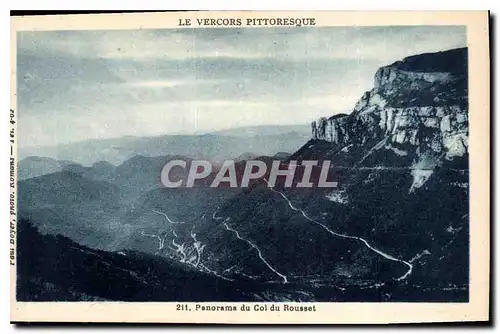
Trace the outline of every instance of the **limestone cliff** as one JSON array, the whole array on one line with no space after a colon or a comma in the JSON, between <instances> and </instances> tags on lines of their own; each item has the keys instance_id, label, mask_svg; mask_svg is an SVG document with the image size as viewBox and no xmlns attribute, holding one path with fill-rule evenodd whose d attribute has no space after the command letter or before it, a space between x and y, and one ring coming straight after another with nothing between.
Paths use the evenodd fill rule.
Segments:
<instances>
[{"instance_id":1,"label":"limestone cliff","mask_svg":"<svg viewBox=\"0 0 500 334\"><path fill-rule=\"evenodd\" d=\"M444 157L449 160L455 157L463 157L467 152L468 144L467 49L463 48L436 53L413 56L379 69L375 75L374 88L363 95L349 115L342 114L320 119L312 123L312 139L327 141L337 145L340 150L346 151L355 146L365 145L369 140L384 141L381 146L392 150L400 155L431 155Z\"/></svg>"}]
</instances>

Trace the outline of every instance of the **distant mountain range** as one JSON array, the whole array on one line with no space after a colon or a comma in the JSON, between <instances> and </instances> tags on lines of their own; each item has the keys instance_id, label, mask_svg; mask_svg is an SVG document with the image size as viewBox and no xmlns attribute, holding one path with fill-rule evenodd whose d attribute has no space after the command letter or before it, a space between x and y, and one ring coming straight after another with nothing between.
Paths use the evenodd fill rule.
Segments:
<instances>
[{"instance_id":1,"label":"distant mountain range","mask_svg":"<svg viewBox=\"0 0 500 334\"><path fill-rule=\"evenodd\" d=\"M136 155L151 156L180 155L195 159L202 159L214 161L222 161L228 159L232 159L249 152L255 155L262 155L271 156L279 152L285 152L292 153L302 146L311 136L311 130L308 124L303 125L267 126L256 126L225 130L202 135L168 135L152 137L135 137L131 136L109 139L95 139L55 146L30 147L20 148L18 156L22 159L33 156L40 157L48 157L58 160L69 160L73 162L89 166L98 161L106 161L114 165L118 165Z\"/></svg>"},{"instance_id":2,"label":"distant mountain range","mask_svg":"<svg viewBox=\"0 0 500 334\"><path fill-rule=\"evenodd\" d=\"M151 288L160 290L159 299L172 300L164 292L173 285L168 272L180 264L179 278L192 275L194 282L183 281L185 290L199 290L199 300L214 300L217 289L203 287L203 277L210 277L212 284L222 284L235 293L222 289L220 300L289 301L443 301L466 302L469 298L469 203L467 49L412 56L377 70L373 89L363 95L350 114L323 117L308 128L313 137L293 132L271 135L262 129L263 136L248 135L254 130L240 131L245 136L213 134L201 136L172 136L84 142L58 148L50 156L58 159L30 158L19 163L26 179L19 181L19 205L20 219L38 230L28 229L34 236L36 248L27 248L55 267L78 274L75 284L69 287L50 272L23 267L25 280L31 284L19 292L28 300L35 300L40 295L29 292L31 288L41 290L44 299L147 300ZM258 159L269 163L276 155L285 160L331 160L337 188L285 188L281 182L271 189L264 180L246 188L211 188L199 184L193 188L166 189L157 186L161 168L168 160L180 158L225 157L237 159L239 169L247 159ZM192 301L193 294L183 290L179 298ZM69 269L73 263L84 263L85 270ZM101 289L104 280L112 287L113 293ZM142 280L129 292L130 280ZM42 243L38 233L51 235ZM56 234L71 238L57 241ZM280 143L271 145L272 137ZM271 153L262 155L257 149Z\"/></svg>"},{"instance_id":3,"label":"distant mountain range","mask_svg":"<svg viewBox=\"0 0 500 334\"><path fill-rule=\"evenodd\" d=\"M290 134L295 134L299 137L304 136L310 137L311 133L310 124L301 124L299 125L271 125L251 126L232 128L229 129L211 132L211 134L222 136L239 137L248 138L252 137L285 135Z\"/></svg>"},{"instance_id":4,"label":"distant mountain range","mask_svg":"<svg viewBox=\"0 0 500 334\"><path fill-rule=\"evenodd\" d=\"M469 219L468 124L467 65L467 48L444 52L411 57L379 69L376 74L374 88L363 95L351 114L324 118L312 124L314 137L288 159L293 160L330 160L334 165L334 175L340 186L335 189L287 189L281 186L271 189L263 182L225 203L217 212L218 217L207 230L206 249L213 250L221 271L241 262L241 254L237 260L232 254L239 253L252 241L273 267L257 269L272 279L286 281L319 280L342 286L363 286L373 288L390 285L406 286L408 296L393 297L398 300L450 298L454 300L468 300L468 256ZM239 269L247 274L258 270L253 266L259 262L245 259L243 263L252 263ZM424 297L423 287L434 293ZM255 258L255 252L246 252L244 256ZM222 242L228 238L236 243Z\"/></svg>"}]
</instances>

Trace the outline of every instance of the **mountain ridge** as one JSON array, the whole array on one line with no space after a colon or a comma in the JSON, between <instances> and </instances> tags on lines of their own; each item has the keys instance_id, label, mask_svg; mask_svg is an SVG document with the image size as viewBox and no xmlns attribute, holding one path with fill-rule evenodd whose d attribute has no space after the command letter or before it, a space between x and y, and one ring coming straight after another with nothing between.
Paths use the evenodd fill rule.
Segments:
<instances>
[{"instance_id":1,"label":"mountain ridge","mask_svg":"<svg viewBox=\"0 0 500 334\"><path fill-rule=\"evenodd\" d=\"M233 133L233 135L222 135L217 132L193 135L165 135L141 137L130 136L106 139L93 139L55 146L33 147L19 148L19 155L21 159L33 156L44 156L59 160L69 160L87 166L99 161L107 161L114 165L118 165L136 155L154 156L173 155L181 155L194 159L201 159L213 161L220 161L235 158L245 153L250 152L257 155L271 156L278 152L295 152L310 136L310 131L306 125L291 126L295 131L289 131L290 126L284 126L284 130L277 126L258 126L221 130L222 133ZM303 128L300 132L296 130Z\"/></svg>"},{"instance_id":2,"label":"mountain ridge","mask_svg":"<svg viewBox=\"0 0 500 334\"><path fill-rule=\"evenodd\" d=\"M469 301L469 239L468 102L466 50L413 56L379 69L375 74L374 88L362 96L349 115L327 116L312 124L312 137L301 142L301 147L290 156L282 155L286 160L331 160L333 176L339 185L335 188L286 188L280 180L272 189L264 179L244 189L214 189L208 188L150 189L134 199L129 199L115 212L97 217L94 213L107 208L91 206L86 219L81 218L84 227L95 221L107 228L98 235L113 236L115 240L101 241L100 247L112 245L115 251L129 248L172 259L198 271L237 285L242 282L250 282L265 289L264 295L252 295L253 300L302 301L444 301L465 302ZM152 178L153 165L148 158L138 156L130 161L131 168L121 179L136 185ZM60 217L61 224L79 218L77 210ZM293 287L293 293L284 295L279 291ZM139 171L144 169L146 173L139 178ZM259 157L269 164L269 157Z\"/></svg>"},{"instance_id":3,"label":"mountain ridge","mask_svg":"<svg viewBox=\"0 0 500 334\"><path fill-rule=\"evenodd\" d=\"M324 118L312 123L313 138L292 155L288 160L331 160L338 189L287 189L279 185L271 190L263 183L232 199L219 210L218 215L230 220L230 227L259 246L269 262L276 264L276 270L292 279L300 280L310 276L317 276L352 286L366 284L384 285L395 284L418 290L417 285L442 289L449 285L456 289L458 299L469 298L462 290L468 279L468 253L453 254L450 247L468 249L468 161L467 141L468 135L467 71L462 71L467 60L466 49L414 56L376 71L374 88L362 96L350 114ZM451 75L437 75L421 71L417 76L399 70L406 62L434 70L442 63ZM307 237L315 230L316 239L322 246L318 248L307 243ZM283 247L283 240L302 251L291 253ZM435 56L439 58L438 65L428 67L423 66ZM411 270L403 277L404 263L411 264ZM214 236L213 247L221 247L221 239ZM458 69L448 69L449 64L460 64ZM339 235L347 236L347 240L339 241ZM322 259L317 263L311 264L311 259ZM222 268L231 264L224 259ZM332 243L344 245L335 249ZM457 58L447 63L442 59ZM357 253L358 261L351 257ZM351 244L349 240L359 240Z\"/></svg>"}]
</instances>

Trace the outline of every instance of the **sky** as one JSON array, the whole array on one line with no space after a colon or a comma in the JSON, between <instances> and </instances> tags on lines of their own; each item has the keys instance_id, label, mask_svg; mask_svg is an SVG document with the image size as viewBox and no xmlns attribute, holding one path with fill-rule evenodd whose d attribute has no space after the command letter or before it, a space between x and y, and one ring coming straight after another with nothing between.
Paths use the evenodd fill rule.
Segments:
<instances>
[{"instance_id":1,"label":"sky","mask_svg":"<svg viewBox=\"0 0 500 334\"><path fill-rule=\"evenodd\" d=\"M196 134L243 126L278 124L306 124L320 117L350 112L363 93L372 88L374 74L378 68L411 55L466 46L465 27L421 27L212 28L145 30L53 31L19 32L17 36L17 88L20 147L54 145L88 139L173 134Z\"/></svg>"}]
</instances>

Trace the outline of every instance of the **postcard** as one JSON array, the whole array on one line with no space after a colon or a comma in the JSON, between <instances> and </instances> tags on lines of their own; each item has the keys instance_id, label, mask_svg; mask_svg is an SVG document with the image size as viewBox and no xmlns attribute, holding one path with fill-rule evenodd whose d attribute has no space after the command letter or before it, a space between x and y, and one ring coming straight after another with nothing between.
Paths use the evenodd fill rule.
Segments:
<instances>
[{"instance_id":1,"label":"postcard","mask_svg":"<svg viewBox=\"0 0 500 334\"><path fill-rule=\"evenodd\" d=\"M94 322L256 324L363 324L484 321L489 320L490 186L489 12L199 12L142 13L29 16L12 17L10 140L10 222L11 322Z\"/></svg>"}]
</instances>

